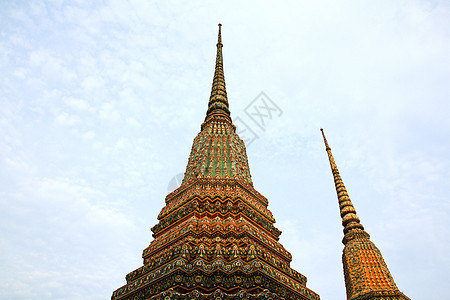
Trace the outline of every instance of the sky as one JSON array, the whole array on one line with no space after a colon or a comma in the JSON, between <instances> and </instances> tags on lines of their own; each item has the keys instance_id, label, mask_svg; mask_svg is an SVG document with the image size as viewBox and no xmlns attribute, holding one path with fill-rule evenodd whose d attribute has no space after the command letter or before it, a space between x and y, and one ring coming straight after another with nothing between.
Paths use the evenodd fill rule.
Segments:
<instances>
[{"instance_id":1,"label":"sky","mask_svg":"<svg viewBox=\"0 0 450 300\"><path fill-rule=\"evenodd\" d=\"M323 127L342 177L362 223L381 252L400 290L412 299L449 299L450 243L450 160L447 152L450 147L450 5L449 1L393 0L365 1L83 1L0 1L0 159L0 299L109 299L113 291L125 284L125 275L142 265L141 251L152 241L151 230L177 175L185 170L192 142L204 120L213 77L218 23L222 23L224 69L232 119L246 125L254 138L246 144L254 188L267 197L278 228L283 231L280 241L293 256L291 267L308 277L308 286L326 300L346 299L341 259L343 234L332 176L319 128ZM278 110L260 127L251 111L262 96Z\"/></svg>"}]
</instances>

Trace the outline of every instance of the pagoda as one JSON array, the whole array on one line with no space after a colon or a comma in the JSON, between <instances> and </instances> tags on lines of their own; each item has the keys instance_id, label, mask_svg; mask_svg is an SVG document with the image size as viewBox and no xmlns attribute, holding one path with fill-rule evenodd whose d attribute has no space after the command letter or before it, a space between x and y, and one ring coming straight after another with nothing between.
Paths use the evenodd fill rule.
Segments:
<instances>
[{"instance_id":1,"label":"pagoda","mask_svg":"<svg viewBox=\"0 0 450 300\"><path fill-rule=\"evenodd\" d=\"M395 283L384 260L380 251L370 239L370 235L366 232L357 215L340 175L323 130L321 129L333 176L338 199L344 232L343 242L344 246L342 258L347 297L348 300L411 300L401 292L400 292Z\"/></svg>"},{"instance_id":2,"label":"pagoda","mask_svg":"<svg viewBox=\"0 0 450 300\"><path fill-rule=\"evenodd\" d=\"M231 119L224 77L222 51L221 26L219 23L216 63L212 88L205 119L201 127L200 133L195 137L182 183L178 188L166 196L165 204L158 216L158 222L152 229L154 239L143 252L143 266L126 275L126 285L114 291L111 300L161 299L320 299L319 295L306 287L307 278L290 267L291 255L279 242L280 231L274 226L275 220L268 208L268 200L253 188L244 141L236 134L236 128Z\"/></svg>"}]
</instances>

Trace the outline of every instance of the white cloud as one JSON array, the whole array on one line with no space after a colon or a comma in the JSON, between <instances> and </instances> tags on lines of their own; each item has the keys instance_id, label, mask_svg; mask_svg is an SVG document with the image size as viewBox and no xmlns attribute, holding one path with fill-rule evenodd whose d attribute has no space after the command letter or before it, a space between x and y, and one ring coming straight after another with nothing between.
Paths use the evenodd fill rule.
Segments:
<instances>
[{"instance_id":1,"label":"white cloud","mask_svg":"<svg viewBox=\"0 0 450 300\"><path fill-rule=\"evenodd\" d=\"M141 127L141 125L139 121L134 118L129 117L129 118L126 119L127 124L133 127Z\"/></svg>"},{"instance_id":2,"label":"white cloud","mask_svg":"<svg viewBox=\"0 0 450 300\"><path fill-rule=\"evenodd\" d=\"M85 140L93 140L91 139L95 138L96 134L95 131L91 130L88 131L83 134L82 133L82 138Z\"/></svg>"},{"instance_id":3,"label":"white cloud","mask_svg":"<svg viewBox=\"0 0 450 300\"><path fill-rule=\"evenodd\" d=\"M50 57L48 51L44 50L39 50L35 51L32 51L29 56L29 63L31 67L39 67L43 65Z\"/></svg>"},{"instance_id":4,"label":"white cloud","mask_svg":"<svg viewBox=\"0 0 450 300\"><path fill-rule=\"evenodd\" d=\"M55 119L55 121L56 123L61 125L72 126L80 122L80 117L77 115L71 115L65 112L61 112Z\"/></svg>"},{"instance_id":5,"label":"white cloud","mask_svg":"<svg viewBox=\"0 0 450 300\"><path fill-rule=\"evenodd\" d=\"M82 84L83 88L87 89L89 92L89 90L98 89L102 88L103 84L103 82L99 77L95 76L89 76L84 79L83 78Z\"/></svg>"},{"instance_id":6,"label":"white cloud","mask_svg":"<svg viewBox=\"0 0 450 300\"><path fill-rule=\"evenodd\" d=\"M88 110L90 107L87 101L85 101L85 100L72 97L66 97L64 100L70 107L76 110L83 111Z\"/></svg>"},{"instance_id":7,"label":"white cloud","mask_svg":"<svg viewBox=\"0 0 450 300\"><path fill-rule=\"evenodd\" d=\"M99 113L100 118L112 121L116 121L118 120L120 115L118 111L115 109L115 105L113 103L109 102L106 102L101 105L101 107Z\"/></svg>"},{"instance_id":8,"label":"white cloud","mask_svg":"<svg viewBox=\"0 0 450 300\"><path fill-rule=\"evenodd\" d=\"M82 182L75 182L68 178L51 179L47 178L35 178L28 181L28 186L22 187L22 195L16 195L14 202L0 203L2 207L3 231L7 228L13 229L14 233L7 230L0 240L5 246L2 261L6 259L4 266L9 274L13 273L21 277L20 281L0 275L2 279L2 288L7 288L9 297L25 297L34 298L37 294L64 299L73 299L81 296L79 286L82 285L87 291L94 288L87 278L103 281L110 267L93 268L91 264L85 264L87 258L103 261L106 253L123 246L121 241L116 245L110 245L111 239L118 237L129 239L123 235L128 234L134 230L134 226L129 217L110 205L105 204L106 197L101 191L97 190ZM19 249L23 246L27 247L28 257L22 257L13 249ZM70 282L77 282L78 287L72 288ZM107 289L105 296L110 293ZM6 205L8 213L5 215ZM89 270L89 274L82 274ZM10 241L5 243L5 238Z\"/></svg>"},{"instance_id":9,"label":"white cloud","mask_svg":"<svg viewBox=\"0 0 450 300\"><path fill-rule=\"evenodd\" d=\"M29 71L27 69L23 68L18 68L14 71L13 75L19 79L23 80L23 79L27 78L26 77L29 73Z\"/></svg>"}]
</instances>

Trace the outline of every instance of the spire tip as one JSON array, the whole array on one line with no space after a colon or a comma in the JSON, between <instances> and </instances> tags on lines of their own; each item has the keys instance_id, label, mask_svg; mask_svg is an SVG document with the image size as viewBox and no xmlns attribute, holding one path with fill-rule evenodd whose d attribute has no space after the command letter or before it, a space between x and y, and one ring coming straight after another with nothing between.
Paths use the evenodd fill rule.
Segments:
<instances>
[{"instance_id":1,"label":"spire tip","mask_svg":"<svg viewBox=\"0 0 450 300\"><path fill-rule=\"evenodd\" d=\"M328 150L332 150L331 149L328 144L327 140L325 136L323 128L320 128L320 130L322 134L326 148L327 152Z\"/></svg>"},{"instance_id":2,"label":"spire tip","mask_svg":"<svg viewBox=\"0 0 450 300\"><path fill-rule=\"evenodd\" d=\"M222 24L220 23L217 25L219 26L218 35L218 42L217 46L222 46L221 35L221 28Z\"/></svg>"}]
</instances>

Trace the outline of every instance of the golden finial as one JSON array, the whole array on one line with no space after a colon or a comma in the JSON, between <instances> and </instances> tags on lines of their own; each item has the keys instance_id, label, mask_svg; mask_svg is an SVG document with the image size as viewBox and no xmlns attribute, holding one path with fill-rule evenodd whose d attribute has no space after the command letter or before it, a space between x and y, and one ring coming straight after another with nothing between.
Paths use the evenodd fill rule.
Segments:
<instances>
[{"instance_id":1,"label":"golden finial","mask_svg":"<svg viewBox=\"0 0 450 300\"><path fill-rule=\"evenodd\" d=\"M218 24L219 27L218 34L217 52L215 69L213 81L210 98L208 105L208 109L206 115L205 122L217 117L221 117L231 123L229 107L227 96L224 74L223 67L222 45L221 32L221 28L222 24Z\"/></svg>"}]
</instances>

